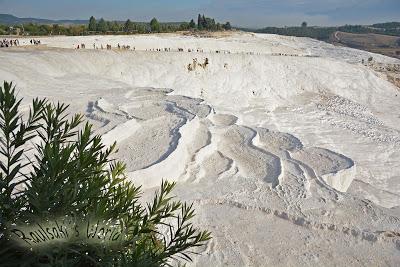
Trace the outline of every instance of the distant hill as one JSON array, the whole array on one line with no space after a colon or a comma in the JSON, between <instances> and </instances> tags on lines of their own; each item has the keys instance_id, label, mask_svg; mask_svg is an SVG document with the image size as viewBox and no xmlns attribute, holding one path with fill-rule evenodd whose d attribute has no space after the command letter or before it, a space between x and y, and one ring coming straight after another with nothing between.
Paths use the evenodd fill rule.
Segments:
<instances>
[{"instance_id":1,"label":"distant hill","mask_svg":"<svg viewBox=\"0 0 400 267\"><path fill-rule=\"evenodd\" d=\"M21 18L8 14L0 14L0 24L8 25L23 24L29 23L44 24L61 24L59 25L68 24L87 24L89 20L53 20L37 18Z\"/></svg>"},{"instance_id":2,"label":"distant hill","mask_svg":"<svg viewBox=\"0 0 400 267\"><path fill-rule=\"evenodd\" d=\"M302 37L308 37L334 44L373 52L400 59L400 22L387 22L385 23L378 23L370 25L349 25L330 27L308 26L286 27L267 27L260 29L243 29L241 30L253 32Z\"/></svg>"},{"instance_id":3,"label":"distant hill","mask_svg":"<svg viewBox=\"0 0 400 267\"><path fill-rule=\"evenodd\" d=\"M332 36L330 43L334 44L368 51L381 54L400 59L400 38L396 36L387 35L381 34L369 33L365 34L355 33L351 33L336 31Z\"/></svg>"},{"instance_id":4,"label":"distant hill","mask_svg":"<svg viewBox=\"0 0 400 267\"><path fill-rule=\"evenodd\" d=\"M241 29L241 30L259 33L264 33L291 36L304 37L308 37L324 41L329 41L334 33L338 31L343 32L358 34L380 34L393 36L400 37L400 22L389 22L385 23L379 23L371 25L355 25L333 26L326 27L318 26L303 26L281 27L267 27L259 29Z\"/></svg>"},{"instance_id":5,"label":"distant hill","mask_svg":"<svg viewBox=\"0 0 400 267\"><path fill-rule=\"evenodd\" d=\"M13 25L30 23L41 24L45 24L50 25L54 24L65 25L79 25L88 24L89 20L54 20L38 18L20 18L13 15L7 14L0 14L0 24L5 25ZM174 25L179 25L183 23L184 22L159 22L163 24ZM136 23L145 25L149 25L149 22L136 22ZM119 20L115 22L121 23L125 23L125 21Z\"/></svg>"},{"instance_id":6,"label":"distant hill","mask_svg":"<svg viewBox=\"0 0 400 267\"><path fill-rule=\"evenodd\" d=\"M380 23L374 24L372 26L377 28L390 29L400 28L400 22L388 22L384 23Z\"/></svg>"}]
</instances>

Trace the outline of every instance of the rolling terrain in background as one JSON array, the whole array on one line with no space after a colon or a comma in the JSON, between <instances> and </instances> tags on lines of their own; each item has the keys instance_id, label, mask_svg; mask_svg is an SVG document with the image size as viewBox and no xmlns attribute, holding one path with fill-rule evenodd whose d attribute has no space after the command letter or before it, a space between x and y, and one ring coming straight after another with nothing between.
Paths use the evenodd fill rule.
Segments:
<instances>
[{"instance_id":1,"label":"rolling terrain in background","mask_svg":"<svg viewBox=\"0 0 400 267\"><path fill-rule=\"evenodd\" d=\"M368 51L381 54L400 59L400 37L380 34L371 33L365 34L359 34L342 32L337 32L333 33L330 40L334 45L341 45L349 47Z\"/></svg>"}]
</instances>

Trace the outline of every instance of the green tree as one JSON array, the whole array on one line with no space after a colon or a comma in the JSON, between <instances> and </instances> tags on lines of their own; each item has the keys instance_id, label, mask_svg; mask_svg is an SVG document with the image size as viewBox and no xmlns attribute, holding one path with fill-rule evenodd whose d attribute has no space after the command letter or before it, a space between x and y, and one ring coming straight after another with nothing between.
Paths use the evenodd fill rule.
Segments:
<instances>
[{"instance_id":1,"label":"green tree","mask_svg":"<svg viewBox=\"0 0 400 267\"><path fill-rule=\"evenodd\" d=\"M125 23L124 26L124 31L129 33L134 31L134 23L128 19Z\"/></svg>"},{"instance_id":2,"label":"green tree","mask_svg":"<svg viewBox=\"0 0 400 267\"><path fill-rule=\"evenodd\" d=\"M120 31L121 29L121 25L116 21L107 21L107 26L108 30L113 32L115 33Z\"/></svg>"},{"instance_id":3,"label":"green tree","mask_svg":"<svg viewBox=\"0 0 400 267\"><path fill-rule=\"evenodd\" d=\"M27 116L22 116L20 109L21 99L17 99L15 87L10 83L4 82L4 86L0 88L0 150L2 157L0 165L0 259L10 267L29 266L164 266L169 264L170 260L178 258L190 260L190 249L204 245L210 238L210 233L196 228L190 222L194 215L193 206L176 200L170 195L175 183L162 182L161 187L151 202L146 205L142 204L140 188L136 186L126 178L125 164L111 159L116 147L115 144L107 148L102 143L101 136L93 134L92 125L83 123L83 115L68 116L66 112L68 106L61 103L53 104L45 100L34 99ZM103 243L89 243L82 240L69 240L68 243L47 245L45 250L24 248L12 242L11 225L33 225L50 220L61 220L62 216L78 222L92 218L100 222L108 222L115 226L124 238L117 248ZM26 160L26 151L30 151L32 159ZM35 144L29 141L36 139Z\"/></svg>"},{"instance_id":4,"label":"green tree","mask_svg":"<svg viewBox=\"0 0 400 267\"><path fill-rule=\"evenodd\" d=\"M7 27L5 25L1 25L0 23L0 34L6 34L7 30Z\"/></svg>"},{"instance_id":5,"label":"green tree","mask_svg":"<svg viewBox=\"0 0 400 267\"><path fill-rule=\"evenodd\" d=\"M215 28L215 20L207 17L204 17L204 14L203 17L204 18L203 23L204 21L203 28L204 28L208 30L214 30Z\"/></svg>"},{"instance_id":6,"label":"green tree","mask_svg":"<svg viewBox=\"0 0 400 267\"><path fill-rule=\"evenodd\" d=\"M205 16L203 13L202 17L201 22L202 20L202 27L205 29L207 29L207 21Z\"/></svg>"},{"instance_id":7,"label":"green tree","mask_svg":"<svg viewBox=\"0 0 400 267\"><path fill-rule=\"evenodd\" d=\"M200 30L209 30L214 31L220 29L221 29L221 25L218 23L216 23L215 19L207 17L203 14L204 15L199 14L198 17L198 21L197 28ZM194 26L195 25L193 19L190 24L192 26Z\"/></svg>"},{"instance_id":8,"label":"green tree","mask_svg":"<svg viewBox=\"0 0 400 267\"><path fill-rule=\"evenodd\" d=\"M302 22L301 26L302 28L306 28L307 26L307 22L303 21L305 22Z\"/></svg>"},{"instance_id":9,"label":"green tree","mask_svg":"<svg viewBox=\"0 0 400 267\"><path fill-rule=\"evenodd\" d=\"M53 35L59 35L61 30L59 25L57 24L53 24L52 27L52 31L51 31Z\"/></svg>"},{"instance_id":10,"label":"green tree","mask_svg":"<svg viewBox=\"0 0 400 267\"><path fill-rule=\"evenodd\" d=\"M97 24L96 20L94 16L91 16L89 20L88 30L91 31L96 31L97 29Z\"/></svg>"},{"instance_id":11,"label":"green tree","mask_svg":"<svg viewBox=\"0 0 400 267\"><path fill-rule=\"evenodd\" d=\"M86 29L85 25L72 25L65 29L65 30L68 35L76 36L79 35L83 35L85 33Z\"/></svg>"},{"instance_id":12,"label":"green tree","mask_svg":"<svg viewBox=\"0 0 400 267\"><path fill-rule=\"evenodd\" d=\"M114 21L113 24L113 29L117 31L117 32L122 31L123 31L123 25L120 23L116 21Z\"/></svg>"},{"instance_id":13,"label":"green tree","mask_svg":"<svg viewBox=\"0 0 400 267\"><path fill-rule=\"evenodd\" d=\"M156 18L153 18L150 22L150 27L152 32L160 32L160 24Z\"/></svg>"},{"instance_id":14,"label":"green tree","mask_svg":"<svg viewBox=\"0 0 400 267\"><path fill-rule=\"evenodd\" d=\"M230 22L226 22L223 26L224 29L227 30L231 30L232 28Z\"/></svg>"},{"instance_id":15,"label":"green tree","mask_svg":"<svg viewBox=\"0 0 400 267\"><path fill-rule=\"evenodd\" d=\"M198 22L197 26L199 30L202 30L203 28L203 23L204 25L203 20L203 19L201 15L202 14L198 14Z\"/></svg>"},{"instance_id":16,"label":"green tree","mask_svg":"<svg viewBox=\"0 0 400 267\"><path fill-rule=\"evenodd\" d=\"M184 30L188 30L190 27L190 23L186 22L184 22L180 24L179 29L179 30L183 31ZM171 30L173 30L172 28Z\"/></svg>"},{"instance_id":17,"label":"green tree","mask_svg":"<svg viewBox=\"0 0 400 267\"><path fill-rule=\"evenodd\" d=\"M196 24L193 19L192 19L189 24L189 28L192 29L194 29L196 26Z\"/></svg>"},{"instance_id":18,"label":"green tree","mask_svg":"<svg viewBox=\"0 0 400 267\"><path fill-rule=\"evenodd\" d=\"M105 33L107 30L108 32L108 26L106 21L102 18L101 18L98 23L97 26L97 31Z\"/></svg>"}]
</instances>

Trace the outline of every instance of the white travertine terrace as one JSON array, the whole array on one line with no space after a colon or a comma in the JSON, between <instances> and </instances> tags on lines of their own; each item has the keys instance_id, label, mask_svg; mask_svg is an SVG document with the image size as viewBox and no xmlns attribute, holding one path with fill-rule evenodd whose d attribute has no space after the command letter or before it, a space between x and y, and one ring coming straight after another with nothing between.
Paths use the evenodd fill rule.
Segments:
<instances>
[{"instance_id":1,"label":"white travertine terrace","mask_svg":"<svg viewBox=\"0 0 400 267\"><path fill-rule=\"evenodd\" d=\"M400 91L380 74L361 64L361 60L373 56L376 61L385 64L400 64L398 60L357 50L337 47L310 39L278 36L235 33L228 37L204 38L167 34L162 35L51 37L40 39L45 46L0 49L0 79L15 82L26 106L31 98L39 96L71 104L70 112L83 112L108 145L116 141L119 149L117 156L127 163L128 177L142 186L147 196L165 179L178 182L175 194L180 198L195 203L197 213L196 224L213 232L213 239L193 264L200 266L282 266L337 265L368 266L397 265L400 259ZM136 51L72 49L82 43L89 47L112 44L130 45ZM188 66L195 58L200 64L207 58L210 64L189 70ZM149 51L170 48L168 52ZM22 45L29 40L20 39ZM182 47L185 52L175 52Z\"/></svg>"}]
</instances>

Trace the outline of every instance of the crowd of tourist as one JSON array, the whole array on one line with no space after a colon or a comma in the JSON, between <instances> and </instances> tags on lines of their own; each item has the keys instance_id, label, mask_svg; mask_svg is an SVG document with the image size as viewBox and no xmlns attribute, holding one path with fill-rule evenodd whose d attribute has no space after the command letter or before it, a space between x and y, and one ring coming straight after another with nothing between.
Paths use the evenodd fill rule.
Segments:
<instances>
[{"instance_id":1,"label":"crowd of tourist","mask_svg":"<svg viewBox=\"0 0 400 267\"><path fill-rule=\"evenodd\" d=\"M152 48L150 49L145 49L145 51L158 52L169 52L173 51L178 52L185 52L192 53L190 52L204 53L204 50L199 48L195 49L191 48L186 49L182 48L173 49L169 48ZM19 46L20 44L18 39L4 39L0 41L0 47L8 47ZM122 45L119 43L114 47L119 50L131 50L135 51L137 47L132 47L132 49L130 45ZM104 47L102 43L100 46L93 42L93 49L109 50L113 49L112 45L108 44ZM272 53L271 56L301 56L294 54L276 53ZM225 50L217 50L209 52L214 52L218 54L231 54L231 51ZM30 42L31 45L41 45L41 40L31 39ZM74 46L75 49L85 49L86 45L83 43ZM248 52L241 52L250 55L260 55L260 53Z\"/></svg>"},{"instance_id":2,"label":"crowd of tourist","mask_svg":"<svg viewBox=\"0 0 400 267\"><path fill-rule=\"evenodd\" d=\"M195 49L191 48L186 49L182 48L173 49L169 48L153 48L149 49L145 49L145 51L158 52L185 52L192 53L190 52L204 53L204 50L199 48ZM0 41L0 47L8 47L19 46L20 44L18 39L4 39ZM113 48L111 44L106 44L106 46L100 45L100 46L93 42L93 49L112 50ZM132 47L132 49L130 45L122 45L119 43L114 47L119 50L131 50L135 51L137 47ZM269 55L276 56L299 56L301 55L293 54L277 53L273 53ZM209 52L214 52L218 54L231 54L231 51L227 50L217 50ZM32 39L28 42L32 45L41 45L41 40ZM86 45L83 43L77 45L73 45L75 49L85 49ZM259 55L262 53L246 52L241 52L250 55Z\"/></svg>"},{"instance_id":3,"label":"crowd of tourist","mask_svg":"<svg viewBox=\"0 0 400 267\"><path fill-rule=\"evenodd\" d=\"M30 42L31 45L40 45L41 43L41 41L39 40L31 39Z\"/></svg>"},{"instance_id":4,"label":"crowd of tourist","mask_svg":"<svg viewBox=\"0 0 400 267\"><path fill-rule=\"evenodd\" d=\"M19 42L18 39L13 39L15 40L9 39L2 39L4 40L0 40L0 47L6 47L19 46Z\"/></svg>"},{"instance_id":5,"label":"crowd of tourist","mask_svg":"<svg viewBox=\"0 0 400 267\"><path fill-rule=\"evenodd\" d=\"M20 42L19 39L2 39L4 40L0 40L0 47L2 48L13 47L20 46ZM30 39L28 44L30 43L32 45L40 45L42 41L34 39Z\"/></svg>"},{"instance_id":6,"label":"crowd of tourist","mask_svg":"<svg viewBox=\"0 0 400 267\"><path fill-rule=\"evenodd\" d=\"M151 49L147 49L144 51L159 52L169 52L173 51L178 52L183 52L188 51L186 52L192 53L190 52L204 53L204 49L193 49L189 48L187 49L179 48L175 49L167 48L149 48ZM93 49L97 50L99 49L104 50L104 49L108 50L112 50L113 49L112 45L108 44L107 43L105 47L102 43L100 46L95 43L93 43ZM130 45L121 45L119 42L115 47L116 49L121 50L130 50L135 51L137 47L132 47L132 49ZM73 45L75 49L84 49L86 48L84 43L76 45ZM228 54L232 53L230 51L222 50L216 50L215 53L221 53Z\"/></svg>"},{"instance_id":7,"label":"crowd of tourist","mask_svg":"<svg viewBox=\"0 0 400 267\"><path fill-rule=\"evenodd\" d=\"M112 50L112 45L108 44L104 47L102 43L100 46L96 45L96 43L93 43L93 49L99 49L104 50L104 49L108 50ZM120 50L120 49L125 50L131 50L131 47L132 46L126 45L121 45L118 43L116 47L116 48ZM75 49L84 49L86 48L84 43L80 44L75 46L74 44ZM136 49L134 46L132 49L133 50L135 51Z\"/></svg>"}]
</instances>

